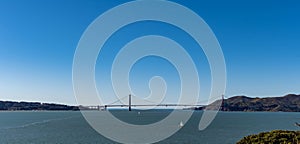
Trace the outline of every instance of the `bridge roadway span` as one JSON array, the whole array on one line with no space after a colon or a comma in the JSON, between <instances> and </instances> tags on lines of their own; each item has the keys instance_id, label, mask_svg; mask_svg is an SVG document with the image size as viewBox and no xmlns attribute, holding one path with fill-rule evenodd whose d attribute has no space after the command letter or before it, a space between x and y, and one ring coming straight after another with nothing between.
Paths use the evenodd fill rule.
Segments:
<instances>
[{"instance_id":1,"label":"bridge roadway span","mask_svg":"<svg viewBox=\"0 0 300 144\"><path fill-rule=\"evenodd\" d=\"M128 110L131 111L131 107L150 107L154 106L159 107L172 107L176 106L187 107L204 107L208 105L204 105L196 104L195 105L189 104L156 104L158 105L154 104L133 104L129 105L123 104L116 104L114 105L104 105L92 106L88 106L89 109L98 110L105 110L110 107L128 107Z\"/></svg>"}]
</instances>

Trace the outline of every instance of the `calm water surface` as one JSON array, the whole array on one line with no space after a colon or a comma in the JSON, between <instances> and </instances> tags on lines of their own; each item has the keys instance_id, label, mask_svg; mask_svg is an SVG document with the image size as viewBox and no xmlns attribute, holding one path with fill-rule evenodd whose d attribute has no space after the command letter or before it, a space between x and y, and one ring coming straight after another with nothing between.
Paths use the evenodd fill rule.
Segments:
<instances>
[{"instance_id":1,"label":"calm water surface","mask_svg":"<svg viewBox=\"0 0 300 144\"><path fill-rule=\"evenodd\" d=\"M63 144L92 144L97 143L101 144L106 143L116 143L104 137L99 134L90 127L79 112L0 112L0 143L3 144L40 144L44 143ZM163 141L158 142L164 144L222 144L231 144L236 142L243 137L250 134L277 129L292 130L300 130L299 127L294 126L294 122L300 122L300 113L266 112L219 112L216 118L206 130L202 131L198 131L198 126L202 113L201 111L197 111L193 115L189 122L180 130L174 135ZM112 113L117 117L125 121L138 124L145 124L154 122L168 115L170 111L163 110L161 111L155 110L157 111L141 111L140 115L136 110L131 112L125 111L113 111Z\"/></svg>"}]
</instances>

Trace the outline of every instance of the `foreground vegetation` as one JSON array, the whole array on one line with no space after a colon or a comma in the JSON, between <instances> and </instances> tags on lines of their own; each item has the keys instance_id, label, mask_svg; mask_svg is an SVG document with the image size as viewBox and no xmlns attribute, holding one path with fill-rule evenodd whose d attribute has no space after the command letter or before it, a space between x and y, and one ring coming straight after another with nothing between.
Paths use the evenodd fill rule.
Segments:
<instances>
[{"instance_id":1,"label":"foreground vegetation","mask_svg":"<svg viewBox=\"0 0 300 144\"><path fill-rule=\"evenodd\" d=\"M250 135L237 142L237 144L300 144L300 131L293 131L279 130L275 130L273 131L260 133L256 135Z\"/></svg>"}]
</instances>

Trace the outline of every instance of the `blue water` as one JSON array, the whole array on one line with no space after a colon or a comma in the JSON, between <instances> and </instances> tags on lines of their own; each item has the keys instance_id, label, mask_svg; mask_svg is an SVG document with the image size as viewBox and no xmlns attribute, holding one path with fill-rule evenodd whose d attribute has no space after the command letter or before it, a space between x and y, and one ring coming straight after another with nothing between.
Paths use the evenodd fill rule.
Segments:
<instances>
[{"instance_id":1,"label":"blue water","mask_svg":"<svg viewBox=\"0 0 300 144\"><path fill-rule=\"evenodd\" d=\"M115 143L99 134L90 127L79 112L48 112L40 111L38 112L0 112L0 143L3 144L9 143L10 144L39 144L43 143L58 144L77 144L111 143ZM240 139L247 135L276 129L293 130L299 130L299 127L294 126L294 122L300 122L300 113L267 112L219 112L216 118L208 128L203 131L198 131L198 124L203 112L197 111L193 115L189 122L185 124L185 126L174 135L163 141L158 142L164 144L197 144L201 143L216 144L231 144L236 142ZM136 116L138 111L127 112L129 111L113 111L112 113L117 117L125 121L138 124L145 124L154 122L168 115L170 111L142 111L142 113L137 120Z\"/></svg>"}]
</instances>

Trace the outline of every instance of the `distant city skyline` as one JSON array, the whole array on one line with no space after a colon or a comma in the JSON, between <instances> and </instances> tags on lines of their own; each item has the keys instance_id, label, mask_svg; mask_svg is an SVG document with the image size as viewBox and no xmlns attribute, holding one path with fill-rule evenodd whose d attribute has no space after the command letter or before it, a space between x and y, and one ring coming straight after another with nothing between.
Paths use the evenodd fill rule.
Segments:
<instances>
[{"instance_id":1,"label":"distant city skyline","mask_svg":"<svg viewBox=\"0 0 300 144\"><path fill-rule=\"evenodd\" d=\"M94 0L88 1L80 0L76 1L68 0L59 1L45 0L41 1L37 0L1 0L0 5L0 100L29 101L51 102L76 105L76 102L72 86L72 71L73 57L78 42L83 32L94 19L107 10L128 1L100 1ZM226 96L244 95L256 97L279 96L291 93L300 94L300 87L300 46L299 42L300 34L300 2L291 0L283 1L260 1L256 0L252 1L183 1L173 1L187 7L195 12L205 20L215 34L220 44L224 54L227 72L227 81ZM210 90L210 69L206 58L204 54L191 37L180 29L165 23L150 21L129 24L115 33L107 42L99 54L96 67L96 83L100 94L107 103L115 100L112 96L110 83L110 69L114 57L125 44L138 37L148 35L161 35L171 38L181 44L191 56L196 63L201 85L200 94L200 101L206 98ZM146 98L149 94L148 82L152 76L159 75L165 79L168 89L166 102L176 102L180 91L180 80L174 67L167 61L158 57L150 56L142 59L133 66L130 75L130 84L135 95Z\"/></svg>"}]
</instances>

